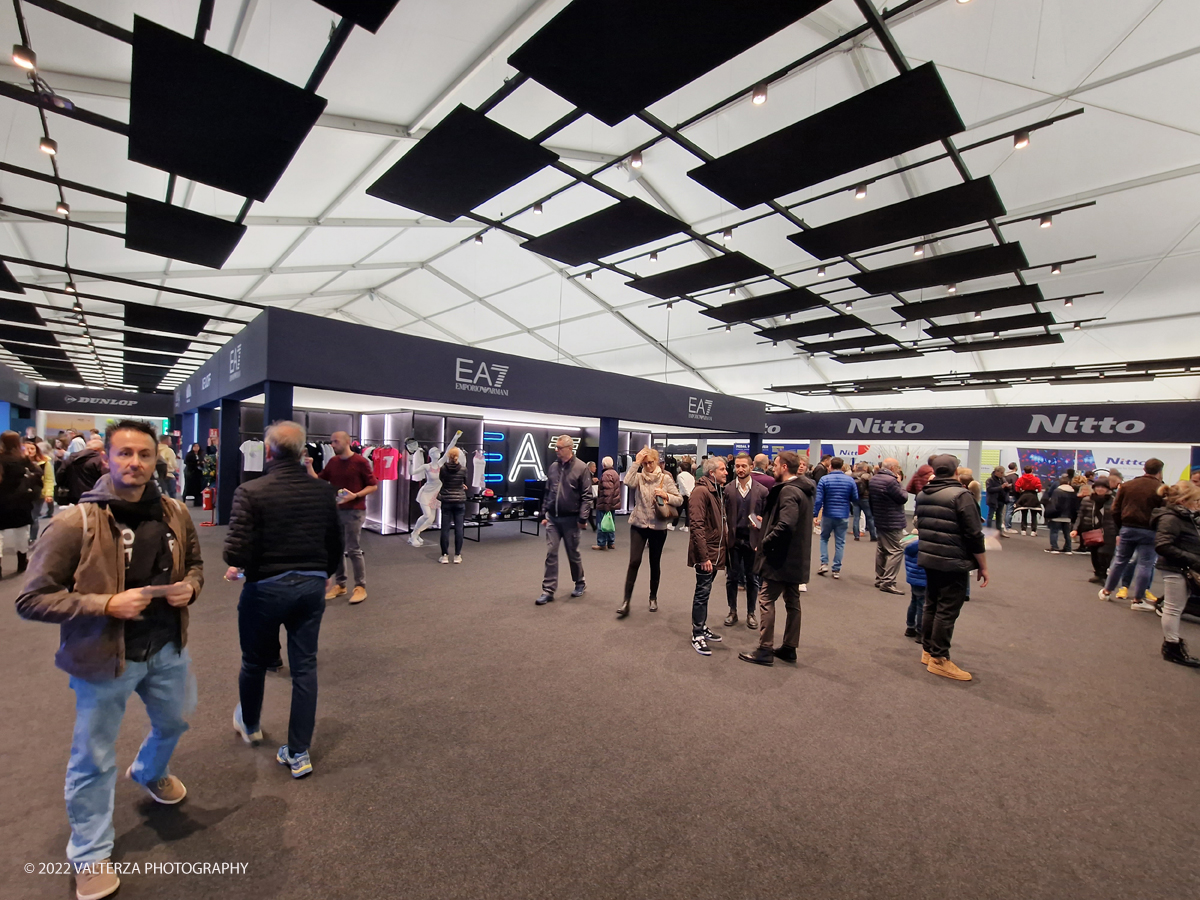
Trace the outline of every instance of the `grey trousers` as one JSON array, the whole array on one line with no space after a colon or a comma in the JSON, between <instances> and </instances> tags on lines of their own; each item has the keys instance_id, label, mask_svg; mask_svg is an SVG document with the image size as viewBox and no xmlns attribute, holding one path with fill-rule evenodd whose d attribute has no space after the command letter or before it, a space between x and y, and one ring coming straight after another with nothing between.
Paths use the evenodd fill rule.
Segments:
<instances>
[{"instance_id":1,"label":"grey trousers","mask_svg":"<svg viewBox=\"0 0 1200 900\"><path fill-rule=\"evenodd\" d=\"M765 580L758 596L759 618L759 646L763 649L773 649L776 615L776 602L782 594L786 612L784 630L781 647L797 649L801 630L801 612L799 584Z\"/></svg>"},{"instance_id":2,"label":"grey trousers","mask_svg":"<svg viewBox=\"0 0 1200 900\"><path fill-rule=\"evenodd\" d=\"M584 586L584 572L579 550L579 540L580 532L577 516L559 517L547 516L544 521L546 531L547 551L542 589L546 593L553 595L558 587L559 555L560 540L565 548L573 583L577 586Z\"/></svg>"},{"instance_id":3,"label":"grey trousers","mask_svg":"<svg viewBox=\"0 0 1200 900\"><path fill-rule=\"evenodd\" d=\"M877 546L875 568L875 584L876 588L892 587L896 586L899 569L903 559L903 550L900 542L903 536L903 531L886 531L877 529Z\"/></svg>"},{"instance_id":4,"label":"grey trousers","mask_svg":"<svg viewBox=\"0 0 1200 900\"><path fill-rule=\"evenodd\" d=\"M360 544L360 535L365 518L365 510L353 509L338 509L338 515L342 526L344 547L344 555L339 561L335 579L338 585L345 586L347 580L345 558L349 556L353 570L355 586L365 586L365 564Z\"/></svg>"},{"instance_id":5,"label":"grey trousers","mask_svg":"<svg viewBox=\"0 0 1200 900\"><path fill-rule=\"evenodd\" d=\"M1187 604L1188 598L1188 585L1186 577L1181 574L1167 571L1163 571L1164 588L1162 626L1164 642L1177 643L1180 639L1179 628L1182 614ZM1130 597L1134 596L1131 591Z\"/></svg>"}]
</instances>

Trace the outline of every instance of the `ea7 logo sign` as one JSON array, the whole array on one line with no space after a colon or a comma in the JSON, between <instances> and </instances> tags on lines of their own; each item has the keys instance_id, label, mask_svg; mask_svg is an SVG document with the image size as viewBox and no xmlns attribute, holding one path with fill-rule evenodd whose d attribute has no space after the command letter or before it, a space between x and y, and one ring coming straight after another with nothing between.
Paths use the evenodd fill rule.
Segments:
<instances>
[{"instance_id":1,"label":"ea7 logo sign","mask_svg":"<svg viewBox=\"0 0 1200 900\"><path fill-rule=\"evenodd\" d=\"M239 343L231 349L229 357L229 380L232 381L239 379L242 374L242 344Z\"/></svg>"},{"instance_id":2,"label":"ea7 logo sign","mask_svg":"<svg viewBox=\"0 0 1200 900\"><path fill-rule=\"evenodd\" d=\"M705 421L711 421L711 413L713 405L713 400L709 399L693 397L689 397L689 418Z\"/></svg>"},{"instance_id":3,"label":"ea7 logo sign","mask_svg":"<svg viewBox=\"0 0 1200 900\"><path fill-rule=\"evenodd\" d=\"M508 396L509 391L503 387L509 369L507 365L490 364L480 361L477 367L473 359L456 358L455 388L461 390L504 396Z\"/></svg>"}]
</instances>

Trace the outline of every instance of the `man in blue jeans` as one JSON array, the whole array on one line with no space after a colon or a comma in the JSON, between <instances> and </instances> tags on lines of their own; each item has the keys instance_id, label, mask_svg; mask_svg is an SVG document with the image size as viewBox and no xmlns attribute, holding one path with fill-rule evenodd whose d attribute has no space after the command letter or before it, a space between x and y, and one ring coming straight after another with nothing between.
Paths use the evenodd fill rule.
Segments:
<instances>
[{"instance_id":1,"label":"man in blue jeans","mask_svg":"<svg viewBox=\"0 0 1200 900\"><path fill-rule=\"evenodd\" d=\"M708 608L712 585L717 572L726 566L729 535L723 489L727 476L725 460L719 456L711 456L703 461L701 474L689 496L689 538L687 563L695 571L696 583L693 599L691 645L696 652L704 656L711 656L710 643L720 642L722 638L710 630L707 624Z\"/></svg>"},{"instance_id":2,"label":"man in blue jeans","mask_svg":"<svg viewBox=\"0 0 1200 900\"><path fill-rule=\"evenodd\" d=\"M1152 611L1155 607L1143 599L1144 592L1151 582L1157 557L1154 547L1156 534L1151 524L1151 514L1162 503L1157 491L1162 483L1163 461L1152 457L1144 465L1144 474L1121 485L1112 508L1113 525L1117 532L1117 549L1104 586L1099 593L1100 599L1109 600L1136 555L1136 567L1130 590L1131 609Z\"/></svg>"},{"instance_id":3,"label":"man in blue jeans","mask_svg":"<svg viewBox=\"0 0 1200 900\"><path fill-rule=\"evenodd\" d=\"M239 678L239 703L233 714L233 727L247 744L257 745L263 738L260 721L266 670L280 665L279 628L286 628L292 691L287 743L279 748L276 758L297 779L313 772L309 751L315 724L317 693L317 650L320 625L325 607L325 580L338 569L343 550L343 528L336 504L336 488L327 481L309 477L301 461L306 441L305 429L294 421L272 423L264 436L268 457L263 476L236 488L224 553L227 580L246 579L237 609L242 662Z\"/></svg>"},{"instance_id":4,"label":"man in blue jeans","mask_svg":"<svg viewBox=\"0 0 1200 900\"><path fill-rule=\"evenodd\" d=\"M121 883L110 861L114 841L113 814L117 773L116 742L128 698L136 691L143 700L151 728L125 775L161 805L181 803L188 791L168 767L175 746L188 727L186 717L197 701L187 650L188 608L203 587L203 566L195 529L184 505L160 494L156 482L157 437L150 425L126 420L113 427L108 450L108 470L78 502L55 517L37 542L16 607L22 618L59 623L62 631L55 664L68 673L76 698L76 719L64 794L72 833L67 848L80 900L96 900L114 893Z\"/></svg>"},{"instance_id":5,"label":"man in blue jeans","mask_svg":"<svg viewBox=\"0 0 1200 900\"><path fill-rule=\"evenodd\" d=\"M829 473L817 483L814 511L814 525L820 517L820 556L821 562L818 575L829 574L828 540L831 534L835 537L835 551L832 574L835 579L840 578L846 536L851 513L851 503L858 499L858 483L844 471L844 460L840 457L829 460Z\"/></svg>"}]
</instances>

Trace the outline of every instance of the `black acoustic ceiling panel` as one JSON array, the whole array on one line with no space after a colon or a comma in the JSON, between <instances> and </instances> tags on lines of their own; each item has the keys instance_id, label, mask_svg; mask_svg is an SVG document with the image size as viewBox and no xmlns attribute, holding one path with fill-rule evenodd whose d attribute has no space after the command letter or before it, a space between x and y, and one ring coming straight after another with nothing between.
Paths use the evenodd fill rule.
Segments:
<instances>
[{"instance_id":1,"label":"black acoustic ceiling panel","mask_svg":"<svg viewBox=\"0 0 1200 900\"><path fill-rule=\"evenodd\" d=\"M835 352L885 345L894 343L893 339L883 335L869 335L861 337L841 339L816 343L804 343L803 350L810 353Z\"/></svg>"},{"instance_id":2,"label":"black acoustic ceiling panel","mask_svg":"<svg viewBox=\"0 0 1200 900\"><path fill-rule=\"evenodd\" d=\"M1020 337L1001 338L981 341L974 341L955 344L946 348L958 353L1016 348L1064 343L1062 334L1054 333Z\"/></svg>"},{"instance_id":3,"label":"black acoustic ceiling panel","mask_svg":"<svg viewBox=\"0 0 1200 900\"><path fill-rule=\"evenodd\" d=\"M127 208L125 242L127 248L218 269L222 267L246 231L246 226L130 193L126 201Z\"/></svg>"},{"instance_id":4,"label":"black acoustic ceiling panel","mask_svg":"<svg viewBox=\"0 0 1200 900\"><path fill-rule=\"evenodd\" d=\"M209 318L204 315L185 311L125 302L124 320L127 327L195 336L204 330Z\"/></svg>"},{"instance_id":5,"label":"black acoustic ceiling panel","mask_svg":"<svg viewBox=\"0 0 1200 900\"><path fill-rule=\"evenodd\" d=\"M556 154L463 105L458 105L366 191L371 196L450 222L559 159Z\"/></svg>"},{"instance_id":6,"label":"black acoustic ceiling panel","mask_svg":"<svg viewBox=\"0 0 1200 900\"><path fill-rule=\"evenodd\" d=\"M1042 327L1056 324L1054 316L1050 313L1032 313L989 320L977 320L961 323L931 326L925 329L928 336L933 338L958 337L975 334L1001 332L1037 327Z\"/></svg>"},{"instance_id":7,"label":"black acoustic ceiling panel","mask_svg":"<svg viewBox=\"0 0 1200 900\"><path fill-rule=\"evenodd\" d=\"M643 292L665 299L771 274L772 270L739 252L733 252L673 270L632 280L627 285Z\"/></svg>"},{"instance_id":8,"label":"black acoustic ceiling panel","mask_svg":"<svg viewBox=\"0 0 1200 900\"><path fill-rule=\"evenodd\" d=\"M324 99L194 40L135 15L131 78L128 149L128 159L257 200L266 200L325 107Z\"/></svg>"},{"instance_id":9,"label":"black acoustic ceiling panel","mask_svg":"<svg viewBox=\"0 0 1200 900\"><path fill-rule=\"evenodd\" d=\"M1044 302L1041 288L1036 285L1019 285L1010 287L965 294L958 294L938 299L916 302L894 307L893 311L906 321L915 321L934 318Z\"/></svg>"},{"instance_id":10,"label":"black acoustic ceiling panel","mask_svg":"<svg viewBox=\"0 0 1200 900\"><path fill-rule=\"evenodd\" d=\"M1001 245L988 246L945 254L886 268L851 275L850 279L855 285L872 294L893 293L956 283L1013 272L1028 265L1027 260L1019 242Z\"/></svg>"},{"instance_id":11,"label":"black acoustic ceiling panel","mask_svg":"<svg viewBox=\"0 0 1200 900\"><path fill-rule=\"evenodd\" d=\"M704 315L727 324L731 324L787 315L821 306L824 302L823 298L805 288L796 288L727 303L720 306L701 310Z\"/></svg>"},{"instance_id":12,"label":"black acoustic ceiling panel","mask_svg":"<svg viewBox=\"0 0 1200 900\"><path fill-rule=\"evenodd\" d=\"M0 321L11 323L18 323L39 326L45 324L37 308L29 303L0 297Z\"/></svg>"},{"instance_id":13,"label":"black acoustic ceiling panel","mask_svg":"<svg viewBox=\"0 0 1200 900\"><path fill-rule=\"evenodd\" d=\"M742 209L770 200L942 139L964 130L964 125L932 62L928 63L688 172L693 179ZM747 13L739 4L728 4L742 15Z\"/></svg>"},{"instance_id":14,"label":"black acoustic ceiling panel","mask_svg":"<svg viewBox=\"0 0 1200 900\"><path fill-rule=\"evenodd\" d=\"M822 334L832 335L840 332L870 327L865 321L854 315L835 315L829 317L760 330L758 333L769 340L789 340Z\"/></svg>"},{"instance_id":15,"label":"black acoustic ceiling panel","mask_svg":"<svg viewBox=\"0 0 1200 900\"><path fill-rule=\"evenodd\" d=\"M756 0L752 4L732 3L722 0L575 0L510 56L508 63L611 127L826 4L830 0Z\"/></svg>"},{"instance_id":16,"label":"black acoustic ceiling panel","mask_svg":"<svg viewBox=\"0 0 1200 900\"><path fill-rule=\"evenodd\" d=\"M843 355L835 355L833 359L844 364L883 361L898 359L916 358L924 355L917 350L906 348L896 348L898 349Z\"/></svg>"},{"instance_id":17,"label":"black acoustic ceiling panel","mask_svg":"<svg viewBox=\"0 0 1200 900\"><path fill-rule=\"evenodd\" d=\"M18 325L0 324L0 341L9 341L53 347L57 347L58 343L52 332L38 328L29 328Z\"/></svg>"},{"instance_id":18,"label":"black acoustic ceiling panel","mask_svg":"<svg viewBox=\"0 0 1200 900\"><path fill-rule=\"evenodd\" d=\"M321 5L375 34L400 0L315 0Z\"/></svg>"},{"instance_id":19,"label":"black acoustic ceiling panel","mask_svg":"<svg viewBox=\"0 0 1200 900\"><path fill-rule=\"evenodd\" d=\"M187 351L190 342L183 339L132 332L127 332L124 337L124 342L127 347L142 350L160 351L173 354L177 357ZM158 359L165 359L163 356Z\"/></svg>"},{"instance_id":20,"label":"black acoustic ceiling panel","mask_svg":"<svg viewBox=\"0 0 1200 900\"><path fill-rule=\"evenodd\" d=\"M818 259L826 259L959 227L1004 215L1006 210L990 178L984 177L792 235L787 238Z\"/></svg>"},{"instance_id":21,"label":"black acoustic ceiling panel","mask_svg":"<svg viewBox=\"0 0 1200 900\"><path fill-rule=\"evenodd\" d=\"M523 243L525 249L572 266L599 259L686 230L688 226L683 222L635 198L627 198L609 207Z\"/></svg>"},{"instance_id":22,"label":"black acoustic ceiling panel","mask_svg":"<svg viewBox=\"0 0 1200 900\"><path fill-rule=\"evenodd\" d=\"M6 265L0 261L0 291L11 293L17 293L21 294L25 293L25 289L21 287Z\"/></svg>"}]
</instances>

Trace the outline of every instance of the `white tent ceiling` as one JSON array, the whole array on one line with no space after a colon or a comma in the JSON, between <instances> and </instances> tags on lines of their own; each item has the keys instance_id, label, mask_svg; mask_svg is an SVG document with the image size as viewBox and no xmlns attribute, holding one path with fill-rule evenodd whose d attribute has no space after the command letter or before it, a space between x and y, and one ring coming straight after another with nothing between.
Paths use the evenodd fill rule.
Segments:
<instances>
[{"instance_id":1,"label":"white tent ceiling","mask_svg":"<svg viewBox=\"0 0 1200 900\"><path fill-rule=\"evenodd\" d=\"M845 365L826 357L801 358L791 344L765 344L747 324L726 331L685 301L669 309L603 269L591 278L519 248L518 240L493 230L477 245L478 222L446 224L368 196L363 191L459 102L476 107L514 74L506 57L567 4L565 0L402 0L376 36L356 28L319 89L329 105L268 200L251 208L246 235L220 273L128 250L115 238L72 230L72 267L501 351L689 385L810 409L1197 398L1200 377L1092 386L1045 385L891 397L791 398L765 390L779 384L1194 356L1200 296L1200 112L1183 86L1200 82L1200 4L1187 0L927 0L890 27L912 65L934 59L969 131L955 140L961 146L1081 107L1087 112L1034 133L1031 146L1018 152L1005 140L963 154L973 176L992 175L1011 215L1026 215L1094 200L1096 205L1057 215L1050 230L1028 220L1003 227L1006 239L1021 241L1032 265L1095 255L1053 277L1045 267L1026 273L1052 297L1103 290L1103 295L1045 306L1064 322L1094 319L1059 345ZM718 156L896 75L879 42L867 34L772 84L767 104L735 103L685 129L687 139ZM280 77L302 85L323 50L334 15L311 0L219 0L207 43ZM124 121L128 118L129 47L25 3L30 37L46 82L84 108ZM854 0L833 0L824 8L650 107L659 120L677 124L863 23ZM639 173L613 166L599 180L681 217L700 233L717 232L750 216L686 177L696 158L664 140L646 151ZM123 137L50 115L62 177L116 191L165 196L167 175L128 161ZM737 229L729 246L820 292L847 288L845 263L816 278L816 261L784 238L797 228L774 216ZM866 200L845 191L802 207L808 224L823 224L960 181L949 160L874 181ZM583 172L625 155L654 132L635 117L611 128L586 115L545 142ZM538 133L573 107L531 80L493 109L492 118L528 137ZM0 230L0 254L61 264L65 227L8 213ZM49 172L35 108L7 100L0 104L5 162ZM196 3L77 0L75 6L130 29L135 12L188 35L195 27ZM510 224L537 235L611 204L609 196L578 185ZM76 278L89 292L242 320L256 309ZM566 174L545 170L479 207L482 216L498 219L570 183ZM55 187L0 172L4 204L53 214ZM174 197L200 212L233 217L242 198L181 180ZM67 190L74 220L121 230L121 204ZM699 244L687 243L625 264L641 276L705 259ZM786 199L791 203L935 154L932 146ZM853 311L887 334L901 336L892 300L856 302ZM63 274L11 264L18 280L62 287ZM11 44L19 40L13 10L4 7L0 19ZM986 235L943 240L942 252L980 244ZM68 309L69 297L30 293L26 299ZM912 257L900 251L868 260L872 267ZM23 72L9 64L1 80L23 84ZM741 297L779 289L765 283L740 289ZM103 367L110 383L122 378L117 360ZM1013 283L1010 277L971 284L972 289ZM120 309L88 300L88 310Z\"/></svg>"}]
</instances>

